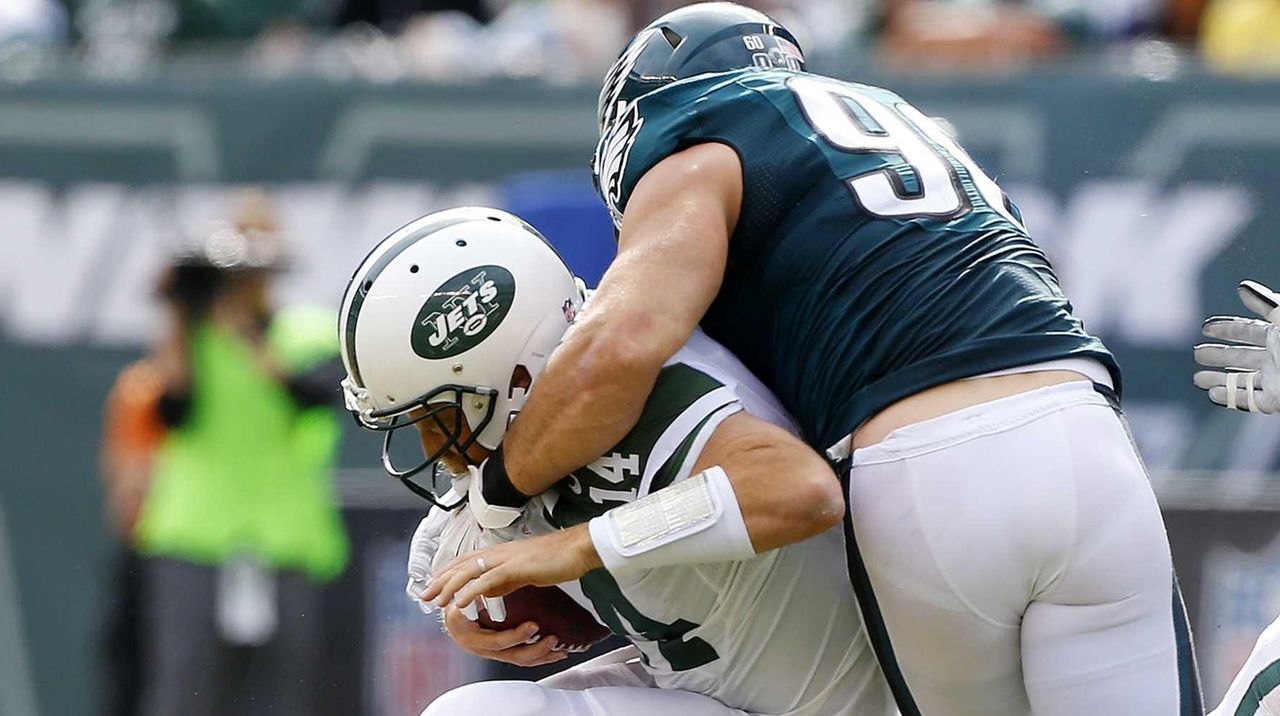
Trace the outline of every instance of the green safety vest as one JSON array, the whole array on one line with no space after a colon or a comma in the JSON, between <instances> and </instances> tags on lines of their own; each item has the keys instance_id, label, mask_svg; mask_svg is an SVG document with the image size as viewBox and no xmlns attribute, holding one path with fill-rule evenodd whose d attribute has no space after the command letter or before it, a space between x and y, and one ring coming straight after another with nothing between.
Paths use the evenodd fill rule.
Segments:
<instances>
[{"instance_id":1,"label":"green safety vest","mask_svg":"<svg viewBox=\"0 0 1280 716\"><path fill-rule=\"evenodd\" d=\"M194 329L191 336L192 395L188 420L168 433L157 456L150 489L135 533L143 553L214 565L236 556L252 556L273 567L299 569L318 579L331 579L343 570L350 551L330 480L340 434L337 417L330 407L300 408L282 384L258 367L251 348L241 337L206 322ZM284 371L301 371L338 353L331 313L319 309L295 308L278 313L267 332L268 351Z\"/></svg>"}]
</instances>

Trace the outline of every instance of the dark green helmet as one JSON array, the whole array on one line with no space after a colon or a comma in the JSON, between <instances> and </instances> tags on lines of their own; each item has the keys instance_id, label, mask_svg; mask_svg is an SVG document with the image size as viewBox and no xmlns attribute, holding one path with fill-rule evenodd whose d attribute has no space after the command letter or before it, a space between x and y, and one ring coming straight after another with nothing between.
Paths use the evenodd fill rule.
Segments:
<instances>
[{"instance_id":1,"label":"dark green helmet","mask_svg":"<svg viewBox=\"0 0 1280 716\"><path fill-rule=\"evenodd\" d=\"M729 2L707 2L687 6L664 15L639 32L625 48L606 76L599 98L598 117L602 133L618 116L620 109L642 95L674 81L708 73L755 67L803 70L803 55L793 35L785 28L763 13Z\"/></svg>"}]
</instances>

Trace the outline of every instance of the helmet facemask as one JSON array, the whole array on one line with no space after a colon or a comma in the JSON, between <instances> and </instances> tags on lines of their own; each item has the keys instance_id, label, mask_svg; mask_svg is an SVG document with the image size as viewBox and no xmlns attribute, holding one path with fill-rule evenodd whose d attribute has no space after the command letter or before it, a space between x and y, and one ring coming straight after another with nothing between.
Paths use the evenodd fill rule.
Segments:
<instances>
[{"instance_id":1,"label":"helmet facemask","mask_svg":"<svg viewBox=\"0 0 1280 716\"><path fill-rule=\"evenodd\" d=\"M479 436L489 425L495 414L498 390L483 387L451 384L440 386L400 407L378 411L361 407L368 405L367 391L354 385L349 378L342 381L347 407L360 427L382 433L381 461L385 471L419 496L444 510L453 510L465 503L465 495L454 501L442 502L436 497L431 487L419 484L411 479L431 467L431 486L435 485L444 474L453 476L442 459L452 450L470 462L469 451L478 444ZM413 427L426 420L432 421L444 440L415 465L406 468L395 466L390 447L396 431ZM485 412L474 428L468 425L464 403L469 399L485 404Z\"/></svg>"}]
</instances>

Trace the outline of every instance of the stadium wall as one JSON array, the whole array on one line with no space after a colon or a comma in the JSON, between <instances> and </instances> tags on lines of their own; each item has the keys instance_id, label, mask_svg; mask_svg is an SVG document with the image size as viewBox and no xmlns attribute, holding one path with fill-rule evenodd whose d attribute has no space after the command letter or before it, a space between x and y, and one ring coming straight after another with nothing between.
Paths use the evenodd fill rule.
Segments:
<instances>
[{"instance_id":1,"label":"stadium wall","mask_svg":"<svg viewBox=\"0 0 1280 716\"><path fill-rule=\"evenodd\" d=\"M257 79L210 73L112 84L70 79L0 85L0 373L6 384L0 415L0 710L7 714L91 714L97 709L96 640L109 554L95 467L101 404L116 370L143 349L159 322L151 285L169 247L225 216L239 187L260 183L272 190L296 261L281 289L282 299L335 306L350 270L376 240L421 213L460 203L498 203L528 215L589 275L596 275L612 250L607 218L592 201L586 171L595 136L593 89L509 83L466 86L373 85L314 79ZM1203 315L1238 311L1232 287L1243 276L1280 282L1280 83L1193 77L1164 81L1064 71L981 79L858 77L891 86L931 115L947 118L971 153L1005 186L1052 257L1080 315L1113 346L1126 370L1126 406L1160 487L1211 694L1221 689L1242 644L1280 610L1280 544L1274 544L1280 500L1271 481L1251 477L1280 465L1280 423L1213 410L1190 385L1191 351ZM339 610L347 639L396 632L390 587L396 548L414 526L395 498L362 498L375 448L369 438L351 435L342 462L361 556L346 593L361 609ZM368 676L335 682L334 708L398 713L424 694ZM362 665L380 657L369 641L361 641ZM425 657L401 639L405 665Z\"/></svg>"}]
</instances>

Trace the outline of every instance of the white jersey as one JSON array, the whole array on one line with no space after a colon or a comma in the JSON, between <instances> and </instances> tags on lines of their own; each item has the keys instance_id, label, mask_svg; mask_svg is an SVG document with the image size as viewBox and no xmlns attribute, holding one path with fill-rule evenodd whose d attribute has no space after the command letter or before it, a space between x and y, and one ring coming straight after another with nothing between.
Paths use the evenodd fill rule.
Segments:
<instances>
[{"instance_id":1,"label":"white jersey","mask_svg":"<svg viewBox=\"0 0 1280 716\"><path fill-rule=\"evenodd\" d=\"M659 687L699 693L746 712L798 716L876 716L893 712L884 682L865 634L847 572L843 536L839 527L819 536L741 562L663 567L619 579L599 568L581 578L581 602L616 632L627 636L643 654L646 669ZM794 432L795 428L783 407L733 355L700 332L666 364L636 428L606 456L562 481L547 501L552 520L561 527L578 524L615 507L688 477L702 447L722 420L742 409ZM778 475L779 490L786 490L787 475Z\"/></svg>"}]
</instances>

